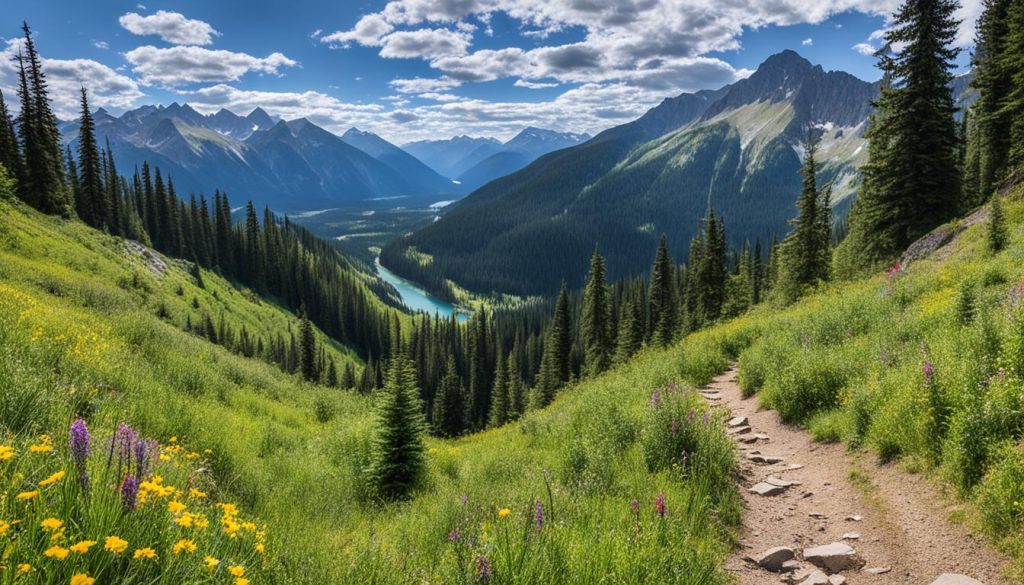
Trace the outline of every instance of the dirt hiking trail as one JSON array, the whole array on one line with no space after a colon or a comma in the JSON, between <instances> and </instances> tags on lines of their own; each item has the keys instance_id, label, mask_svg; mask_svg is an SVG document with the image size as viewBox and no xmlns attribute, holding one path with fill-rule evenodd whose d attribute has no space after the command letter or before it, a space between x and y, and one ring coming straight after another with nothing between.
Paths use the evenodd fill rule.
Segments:
<instances>
[{"instance_id":1,"label":"dirt hiking trail","mask_svg":"<svg viewBox=\"0 0 1024 585\"><path fill-rule=\"evenodd\" d=\"M726 409L732 418L725 425L739 446L741 490L744 502L743 521L739 547L726 563L726 568L738 577L739 585L761 585L781 582L808 585L875 584L1012 585L1004 573L1005 559L963 526L949 521L940 490L926 478L876 463L869 454L849 453L843 445L814 443L807 431L782 423L775 411L758 409L757 397L742 398L735 366L699 391L712 404Z\"/></svg>"}]
</instances>

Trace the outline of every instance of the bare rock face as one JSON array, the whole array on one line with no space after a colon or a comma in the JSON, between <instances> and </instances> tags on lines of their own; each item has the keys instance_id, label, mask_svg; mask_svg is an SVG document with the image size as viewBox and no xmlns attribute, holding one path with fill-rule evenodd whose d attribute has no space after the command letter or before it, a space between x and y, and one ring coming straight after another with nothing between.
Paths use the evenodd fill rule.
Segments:
<instances>
[{"instance_id":1,"label":"bare rock face","mask_svg":"<svg viewBox=\"0 0 1024 585\"><path fill-rule=\"evenodd\" d=\"M855 550L847 544L840 542L836 542L826 545L804 549L803 554L804 559L818 567L831 573L837 573L849 569L858 568L865 563L857 554Z\"/></svg>"},{"instance_id":2,"label":"bare rock face","mask_svg":"<svg viewBox=\"0 0 1024 585\"><path fill-rule=\"evenodd\" d=\"M931 585L983 585L981 582L968 576L961 574L955 574L947 573L939 576Z\"/></svg>"}]
</instances>

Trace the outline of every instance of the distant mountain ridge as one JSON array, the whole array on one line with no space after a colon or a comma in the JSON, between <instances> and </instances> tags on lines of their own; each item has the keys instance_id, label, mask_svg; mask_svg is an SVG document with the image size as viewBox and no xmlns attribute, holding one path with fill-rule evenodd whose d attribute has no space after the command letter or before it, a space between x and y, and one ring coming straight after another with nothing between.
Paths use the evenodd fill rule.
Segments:
<instances>
[{"instance_id":1,"label":"distant mountain ridge","mask_svg":"<svg viewBox=\"0 0 1024 585\"><path fill-rule=\"evenodd\" d=\"M251 199L259 205L267 204L282 212L357 205L368 200L391 197L427 201L455 198L465 192L404 151L373 134L352 130L341 138L303 118L285 122L258 108L243 117L225 109L209 115L201 114L187 104L174 103L167 106L143 106L116 117L99 108L95 116L98 140L109 140L120 172L128 172L146 161L173 178L177 193L186 195L190 192L211 194L217 188L239 201ZM65 142L74 148L79 124L75 121L59 125Z\"/></svg>"},{"instance_id":2,"label":"distant mountain ridge","mask_svg":"<svg viewBox=\"0 0 1024 585\"><path fill-rule=\"evenodd\" d=\"M567 132L560 132L534 127L527 127L504 144L492 138L473 138L466 136L458 136L448 140L435 140L414 142L404 145L403 149L424 161L440 174L454 179L468 191L475 189L493 180L521 169L543 155L553 151L577 145L590 139L590 135Z\"/></svg>"},{"instance_id":3,"label":"distant mountain ridge","mask_svg":"<svg viewBox=\"0 0 1024 585\"><path fill-rule=\"evenodd\" d=\"M478 293L497 291L521 294L547 294L556 291L564 277L573 288L582 285L588 255L597 243L606 256L611 279L647 271L659 234L668 233L675 258L685 260L689 244L710 203L725 218L731 246L758 239L766 247L773 233L782 238L795 211L802 144L811 128L820 138L821 179L833 184L834 204L841 210L848 204L859 183L858 167L867 159L863 134L879 85L839 71L826 71L789 50L769 57L750 77L713 91L700 91L667 99L635 121L605 131L579 145L543 156L519 171L484 185L456 204L440 220L389 246L382 259L388 266L413 277L415 269L403 262L409 251L431 258L432 270Z\"/></svg>"}]
</instances>

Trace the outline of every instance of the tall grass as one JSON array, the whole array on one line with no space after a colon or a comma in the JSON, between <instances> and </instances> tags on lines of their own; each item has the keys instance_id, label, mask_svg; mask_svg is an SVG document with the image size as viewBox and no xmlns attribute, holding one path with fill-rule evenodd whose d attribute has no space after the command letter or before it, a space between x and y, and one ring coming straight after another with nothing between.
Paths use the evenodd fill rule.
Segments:
<instances>
[{"instance_id":1,"label":"tall grass","mask_svg":"<svg viewBox=\"0 0 1024 585\"><path fill-rule=\"evenodd\" d=\"M646 351L629 364L564 391L549 408L529 413L519 423L452 441L428 440L427 480L408 502L384 504L373 500L364 478L373 433L376 398L308 384L265 363L240 357L181 330L182 311L193 310L193 295L201 306L213 304L254 332L288 326L293 317L271 303L254 298L211 273L203 273L206 289L195 289L185 267L173 265L162 276L153 273L118 241L74 223L42 216L18 206L0 202L0 444L16 446L19 456L36 435L49 433L62 456L51 461L72 470L61 439L77 416L106 435L122 420L167 446L172 436L203 455L200 462L161 472L165 482L184 491L191 476L212 501L232 502L249 513L260 528L266 523L265 554L246 561L246 578L255 583L642 583L726 583L720 563L728 551L740 507L732 480L732 447L714 418L704 423L705 405L683 387L684 380L701 380L728 364L728 359L703 360L695 349ZM150 539L161 564L172 562L174 539L167 508L152 507L153 515L118 515L140 525L76 522L74 536L100 541L87 553L103 560L101 539L114 532L132 544ZM176 583L229 582L230 575L179 571L169 564L139 565L76 565L100 583L144 578L132 566L150 566L146 579L174 579ZM699 426L687 430L685 459L678 438L649 399L654 391L670 392L678 394L671 411L694 409ZM95 483L96 497L63 499L62 519L117 509L112 485ZM34 563L36 582L67 582L68 574L41 571L50 565ZM19 508L0 508L3 521L37 522ZM42 555L41 542L29 538L19 543L19 555ZM212 543L196 540L197 550L220 551ZM49 466L22 479L36 483ZM345 348L330 348L341 359L351 359ZM171 319L157 317L157 306L165 306Z\"/></svg>"}]
</instances>

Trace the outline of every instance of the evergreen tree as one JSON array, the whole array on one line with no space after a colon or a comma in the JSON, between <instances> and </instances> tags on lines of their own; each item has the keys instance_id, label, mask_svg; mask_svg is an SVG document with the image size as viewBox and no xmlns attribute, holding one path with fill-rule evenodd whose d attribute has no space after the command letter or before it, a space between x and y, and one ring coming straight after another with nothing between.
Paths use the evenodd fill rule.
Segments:
<instances>
[{"instance_id":1,"label":"evergreen tree","mask_svg":"<svg viewBox=\"0 0 1024 585\"><path fill-rule=\"evenodd\" d=\"M305 310L303 310L301 318L298 353L299 366L299 370L303 378L308 381L319 381L319 376L316 359L317 353L317 344L312 323L309 319Z\"/></svg>"},{"instance_id":2,"label":"evergreen tree","mask_svg":"<svg viewBox=\"0 0 1024 585\"><path fill-rule=\"evenodd\" d=\"M101 163L99 150L94 131L95 127L89 107L87 93L84 86L81 90L81 109L78 144L78 184L75 193L76 209L81 219L89 225L102 230L107 228L107 222L110 215L101 174Z\"/></svg>"},{"instance_id":3,"label":"evergreen tree","mask_svg":"<svg viewBox=\"0 0 1024 585\"><path fill-rule=\"evenodd\" d=\"M466 412L462 381L458 373L454 356L449 356L446 369L434 398L432 422L435 434L445 437L455 437L462 433L466 426L465 416Z\"/></svg>"},{"instance_id":4,"label":"evergreen tree","mask_svg":"<svg viewBox=\"0 0 1024 585\"><path fill-rule=\"evenodd\" d=\"M830 249L831 235L831 205L829 188L819 189L817 181L817 163L815 158L818 138L811 131L805 147L804 165L802 169L803 185L801 193L797 200L798 215L792 222L793 229L783 241L781 251L782 256L781 265L786 286L783 293L789 301L794 300L805 288L828 278L831 261Z\"/></svg>"},{"instance_id":5,"label":"evergreen tree","mask_svg":"<svg viewBox=\"0 0 1024 585\"><path fill-rule=\"evenodd\" d=\"M2 91L0 91L0 162L7 170L9 177L15 181L16 187L24 181L24 168L18 143L18 139L14 129L14 122L10 114Z\"/></svg>"},{"instance_id":6,"label":"evergreen tree","mask_svg":"<svg viewBox=\"0 0 1024 585\"><path fill-rule=\"evenodd\" d=\"M1007 176L1010 171L1017 172L1024 168L1024 4L1018 0L1013 2L1008 13L1008 33L1006 46L1001 56L1001 67L1006 69L1011 81L1010 90L1001 104L1000 115L1010 123L1009 142L1009 151L1007 157Z\"/></svg>"},{"instance_id":7,"label":"evergreen tree","mask_svg":"<svg viewBox=\"0 0 1024 585\"><path fill-rule=\"evenodd\" d=\"M557 372L557 380L556 389L570 380L572 373L572 363L571 359L573 340L573 330L571 321L568 292L564 280L559 295L557 299L548 342L544 350L547 351L547 345L552 346L555 371Z\"/></svg>"},{"instance_id":8,"label":"evergreen tree","mask_svg":"<svg viewBox=\"0 0 1024 585\"><path fill-rule=\"evenodd\" d=\"M20 51L17 58L19 73L19 96L21 107L19 130L25 165L25 183L22 189L26 201L44 213L70 215L73 209L70 193L66 188L60 136L56 120L50 105L45 74L28 25L23 22L24 44L24 56Z\"/></svg>"},{"instance_id":9,"label":"evergreen tree","mask_svg":"<svg viewBox=\"0 0 1024 585\"><path fill-rule=\"evenodd\" d=\"M336 363L332 356L328 361L326 369L325 384L330 387L337 387L339 383L338 373Z\"/></svg>"},{"instance_id":10,"label":"evergreen tree","mask_svg":"<svg viewBox=\"0 0 1024 585\"><path fill-rule=\"evenodd\" d=\"M590 271L584 291L582 313L580 325L583 338L585 371L589 375L596 375L607 369L611 362L614 348L610 326L611 312L604 260L596 248L591 256Z\"/></svg>"},{"instance_id":11,"label":"evergreen tree","mask_svg":"<svg viewBox=\"0 0 1024 585\"><path fill-rule=\"evenodd\" d=\"M668 247L668 241L667 236L663 234L658 247L650 279L649 303L650 319L652 330L652 341L656 346L665 347L674 341L679 328L679 305L675 280L675 265Z\"/></svg>"},{"instance_id":12,"label":"evergreen tree","mask_svg":"<svg viewBox=\"0 0 1024 585\"><path fill-rule=\"evenodd\" d=\"M416 382L417 375L413 364L405 355L391 357L384 390L385 396L379 414L377 435L374 442L373 458L367 471L380 498L388 500L405 499L422 478L425 466L425 448L423 434L425 429Z\"/></svg>"},{"instance_id":13,"label":"evergreen tree","mask_svg":"<svg viewBox=\"0 0 1024 585\"><path fill-rule=\"evenodd\" d=\"M494 379L488 422L488 427L497 427L502 425L509 421L510 401L508 371L504 352L499 352Z\"/></svg>"},{"instance_id":14,"label":"evergreen tree","mask_svg":"<svg viewBox=\"0 0 1024 585\"><path fill-rule=\"evenodd\" d=\"M536 387L534 389L532 401L534 407L539 408L546 406L552 402L563 383L560 376L559 365L557 334L552 327L545 341L538 374Z\"/></svg>"},{"instance_id":15,"label":"evergreen tree","mask_svg":"<svg viewBox=\"0 0 1024 585\"><path fill-rule=\"evenodd\" d=\"M1006 174L1012 123L1010 113L1004 106L1012 87L1013 68L1006 57L1010 33L1010 10L1013 0L983 0L984 9L976 25L975 51L972 60L972 68L975 75L971 86L978 91L978 99L972 107L967 132L975 134L968 139L969 147L975 153L967 157L978 168L965 168L967 175L964 189L966 198L973 203L979 203L989 197Z\"/></svg>"},{"instance_id":16,"label":"evergreen tree","mask_svg":"<svg viewBox=\"0 0 1024 585\"><path fill-rule=\"evenodd\" d=\"M631 301L627 301L622 304L622 310L619 322L617 343L615 353L615 363L620 364L626 363L641 348L643 341L642 324L637 305Z\"/></svg>"},{"instance_id":17,"label":"evergreen tree","mask_svg":"<svg viewBox=\"0 0 1024 585\"><path fill-rule=\"evenodd\" d=\"M506 364L506 377L508 381L509 405L508 419L513 420L518 418L526 411L527 401L525 386L520 373L518 353L518 343L509 354Z\"/></svg>"},{"instance_id":18,"label":"evergreen tree","mask_svg":"<svg viewBox=\"0 0 1024 585\"><path fill-rule=\"evenodd\" d=\"M709 208L708 213L703 223L703 235L704 247L694 285L697 289L697 309L701 323L706 324L717 320L721 315L724 302L727 279L726 260L727 252L724 225L721 219L715 215L713 208Z\"/></svg>"},{"instance_id":19,"label":"evergreen tree","mask_svg":"<svg viewBox=\"0 0 1024 585\"><path fill-rule=\"evenodd\" d=\"M1001 197L997 194L991 198L989 206L990 216L989 216L986 242L989 251L993 253L997 253L1005 249L1008 241L1008 234L1001 202Z\"/></svg>"},{"instance_id":20,"label":"evergreen tree","mask_svg":"<svg viewBox=\"0 0 1024 585\"><path fill-rule=\"evenodd\" d=\"M899 53L879 52L879 67L884 74L883 87L868 129L869 160L862 170L864 179L860 195L850 212L850 236L843 243L851 248L844 257L862 268L894 257L931 229L955 216L960 208L961 180L956 162L957 134L954 118L955 108L949 84L958 50L951 47L959 24L954 18L956 0L907 0L894 16L893 25L884 35L888 46L903 46Z\"/></svg>"},{"instance_id":21,"label":"evergreen tree","mask_svg":"<svg viewBox=\"0 0 1024 585\"><path fill-rule=\"evenodd\" d=\"M347 389L351 389L355 388L356 382L354 364L349 360L345 365L340 382L341 387Z\"/></svg>"}]
</instances>

